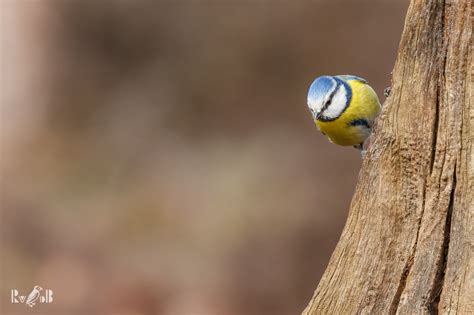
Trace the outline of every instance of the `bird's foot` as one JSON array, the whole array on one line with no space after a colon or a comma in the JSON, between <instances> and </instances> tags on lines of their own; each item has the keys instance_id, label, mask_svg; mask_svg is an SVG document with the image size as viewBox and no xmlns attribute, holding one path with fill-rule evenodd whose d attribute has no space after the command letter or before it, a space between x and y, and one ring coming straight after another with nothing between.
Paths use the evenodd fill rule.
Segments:
<instances>
[{"instance_id":1,"label":"bird's foot","mask_svg":"<svg viewBox=\"0 0 474 315\"><path fill-rule=\"evenodd\" d=\"M384 95L385 97L389 97L391 93L392 88L390 86L384 89Z\"/></svg>"},{"instance_id":2,"label":"bird's foot","mask_svg":"<svg viewBox=\"0 0 474 315\"><path fill-rule=\"evenodd\" d=\"M359 150L360 150L361 155L362 159L364 159L367 151L368 150L364 149L364 143L360 143L359 145L354 145L354 149L355 148Z\"/></svg>"}]
</instances>

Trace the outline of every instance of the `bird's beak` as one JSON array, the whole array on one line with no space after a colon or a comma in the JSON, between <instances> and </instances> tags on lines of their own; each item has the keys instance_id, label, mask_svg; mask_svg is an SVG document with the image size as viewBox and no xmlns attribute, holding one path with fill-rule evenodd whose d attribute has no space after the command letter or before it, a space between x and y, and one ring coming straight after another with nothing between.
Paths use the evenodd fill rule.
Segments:
<instances>
[{"instance_id":1,"label":"bird's beak","mask_svg":"<svg viewBox=\"0 0 474 315\"><path fill-rule=\"evenodd\" d=\"M321 116L321 112L316 113L316 112L313 114L314 120L319 120L319 119Z\"/></svg>"}]
</instances>

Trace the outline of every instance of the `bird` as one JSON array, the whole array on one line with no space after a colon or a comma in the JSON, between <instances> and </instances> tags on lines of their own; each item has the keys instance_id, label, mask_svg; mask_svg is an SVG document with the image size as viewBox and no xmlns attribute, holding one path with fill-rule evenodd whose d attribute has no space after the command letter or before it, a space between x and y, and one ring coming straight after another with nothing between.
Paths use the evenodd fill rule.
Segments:
<instances>
[{"instance_id":1,"label":"bird","mask_svg":"<svg viewBox=\"0 0 474 315\"><path fill-rule=\"evenodd\" d=\"M376 93L366 80L360 77L353 75L324 75L316 78L310 85L307 98L307 104L317 127L332 143L343 146L352 146L360 150L363 159L367 150L364 149L364 143L371 133L374 122L380 112L381 108L380 102Z\"/></svg>"},{"instance_id":2,"label":"bird","mask_svg":"<svg viewBox=\"0 0 474 315\"><path fill-rule=\"evenodd\" d=\"M39 286L35 286L28 296L25 303L30 307L33 307L38 299L40 295L40 291L44 289L43 288Z\"/></svg>"}]
</instances>

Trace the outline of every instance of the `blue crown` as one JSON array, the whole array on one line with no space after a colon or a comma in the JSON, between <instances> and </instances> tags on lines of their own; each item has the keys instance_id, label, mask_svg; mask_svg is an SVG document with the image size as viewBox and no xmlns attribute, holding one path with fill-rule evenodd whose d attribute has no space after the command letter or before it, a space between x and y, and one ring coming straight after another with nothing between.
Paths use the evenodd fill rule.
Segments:
<instances>
[{"instance_id":1,"label":"blue crown","mask_svg":"<svg viewBox=\"0 0 474 315\"><path fill-rule=\"evenodd\" d=\"M314 101L318 98L320 98L329 93L330 93L336 89L338 85L338 82L333 77L329 76L321 76L314 80L310 87L308 94L308 102L310 102Z\"/></svg>"}]
</instances>

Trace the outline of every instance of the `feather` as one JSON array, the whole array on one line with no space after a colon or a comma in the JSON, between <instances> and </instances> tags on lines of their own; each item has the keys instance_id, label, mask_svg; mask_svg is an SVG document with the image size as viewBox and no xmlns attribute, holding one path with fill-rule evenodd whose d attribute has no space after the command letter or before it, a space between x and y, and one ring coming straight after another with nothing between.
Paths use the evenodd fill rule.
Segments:
<instances>
[{"instance_id":1,"label":"feather","mask_svg":"<svg viewBox=\"0 0 474 315\"><path fill-rule=\"evenodd\" d=\"M335 76L345 81L354 80L367 84L368 83L367 80L364 79L360 77L352 75L339 75Z\"/></svg>"}]
</instances>

